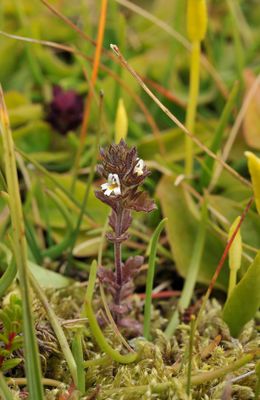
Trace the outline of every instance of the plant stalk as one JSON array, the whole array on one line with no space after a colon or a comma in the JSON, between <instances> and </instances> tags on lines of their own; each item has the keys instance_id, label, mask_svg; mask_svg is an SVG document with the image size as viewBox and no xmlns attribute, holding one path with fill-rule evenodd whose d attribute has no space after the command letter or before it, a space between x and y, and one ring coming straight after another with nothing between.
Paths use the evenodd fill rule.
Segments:
<instances>
[{"instance_id":1,"label":"plant stalk","mask_svg":"<svg viewBox=\"0 0 260 400\"><path fill-rule=\"evenodd\" d=\"M76 363L71 351L66 337L55 313L49 304L46 296L42 289L35 278L30 272L30 280L33 288L35 292L42 304L44 308L49 319L51 325L56 335L62 351L67 362L73 381L76 385L78 384L77 369Z\"/></svg>"},{"instance_id":2,"label":"plant stalk","mask_svg":"<svg viewBox=\"0 0 260 400\"><path fill-rule=\"evenodd\" d=\"M13 400L13 396L8 386L2 373L0 373L0 395L3 397L0 397L6 400Z\"/></svg>"},{"instance_id":3,"label":"plant stalk","mask_svg":"<svg viewBox=\"0 0 260 400\"><path fill-rule=\"evenodd\" d=\"M124 355L120 354L117 350L113 349L107 341L102 331L99 326L94 312L91 304L93 295L96 278L97 270L97 262L94 260L91 267L89 278L89 284L88 284L86 296L84 304L84 311L89 323L91 331L95 339L101 350L105 352L107 356L108 356L113 360L119 363L128 364L137 361L138 355L135 351Z\"/></svg>"},{"instance_id":4,"label":"plant stalk","mask_svg":"<svg viewBox=\"0 0 260 400\"><path fill-rule=\"evenodd\" d=\"M116 239L114 245L115 268L116 272L116 280L118 287L115 297L115 304L118 305L120 304L121 291L122 285L122 254L121 249L122 245L120 240L119 240L121 233L121 229L123 213L124 211L122 206L120 203L116 218L116 232L115 230Z\"/></svg>"},{"instance_id":5,"label":"plant stalk","mask_svg":"<svg viewBox=\"0 0 260 400\"><path fill-rule=\"evenodd\" d=\"M198 98L199 91L200 69L200 58L201 48L200 41L196 41L192 42L191 51L190 75L190 79L189 96L188 105L186 117L186 127L189 131L194 132L194 128ZM186 136L185 139L185 174L188 176L192 175L193 167L193 142L190 137Z\"/></svg>"},{"instance_id":6,"label":"plant stalk","mask_svg":"<svg viewBox=\"0 0 260 400\"><path fill-rule=\"evenodd\" d=\"M25 230L22 206L20 195L13 140L10 128L9 119L3 95L2 89L0 86L0 126L2 137L6 178L9 197L9 204L12 226L14 242L14 255L16 262L22 299L23 328L24 338L24 344L25 366L28 383L28 390L32 399L43 400L43 388L41 380L42 378L39 354L34 326L29 279L29 272L27 256L27 247L25 235Z\"/></svg>"}]
</instances>

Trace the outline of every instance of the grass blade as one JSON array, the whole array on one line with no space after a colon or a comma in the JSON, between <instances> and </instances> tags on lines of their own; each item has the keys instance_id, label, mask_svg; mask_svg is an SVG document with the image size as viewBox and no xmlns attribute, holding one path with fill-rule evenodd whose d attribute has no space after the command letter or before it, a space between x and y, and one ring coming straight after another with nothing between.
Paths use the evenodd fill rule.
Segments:
<instances>
[{"instance_id":1,"label":"grass blade","mask_svg":"<svg viewBox=\"0 0 260 400\"><path fill-rule=\"evenodd\" d=\"M145 306L144 311L144 330L143 334L146 339L149 340L150 328L151 311L152 295L152 291L154 278L155 266L155 262L157 243L161 232L165 225L167 218L164 218L158 225L151 239L149 261L147 277L146 286Z\"/></svg>"},{"instance_id":2,"label":"grass blade","mask_svg":"<svg viewBox=\"0 0 260 400\"><path fill-rule=\"evenodd\" d=\"M56 335L62 351L66 360L72 376L74 383L77 384L77 371L76 364L68 343L65 335L60 325L60 323L55 313L49 304L47 298L44 293L37 281L34 277L32 273L30 273L30 279L33 289L41 302L45 310L54 331Z\"/></svg>"},{"instance_id":3,"label":"grass blade","mask_svg":"<svg viewBox=\"0 0 260 400\"><path fill-rule=\"evenodd\" d=\"M13 396L8 386L2 373L0 371L0 394L4 400L13 400Z\"/></svg>"},{"instance_id":4,"label":"grass blade","mask_svg":"<svg viewBox=\"0 0 260 400\"><path fill-rule=\"evenodd\" d=\"M9 206L13 232L14 248L14 254L19 278L22 301L23 324L24 342L25 366L28 383L28 391L32 399L43 400L43 388L41 380L41 370L39 354L34 327L32 308L31 303L29 279L28 272L29 274L27 255L27 248L25 234L25 230L22 206L19 189L18 177L17 173L13 140L10 128L9 120L2 90L0 87L0 127L1 131L4 151L4 158L6 178L9 197Z\"/></svg>"},{"instance_id":5,"label":"grass blade","mask_svg":"<svg viewBox=\"0 0 260 400\"><path fill-rule=\"evenodd\" d=\"M128 364L133 362L137 360L138 354L134 352L123 355L116 350L111 347L104 336L102 331L99 326L93 310L91 305L94 288L96 279L97 269L97 263L95 259L91 266L89 281L86 294L85 303L85 314L88 319L91 330L94 337L98 345L101 349L103 351L116 362L124 364Z\"/></svg>"}]
</instances>

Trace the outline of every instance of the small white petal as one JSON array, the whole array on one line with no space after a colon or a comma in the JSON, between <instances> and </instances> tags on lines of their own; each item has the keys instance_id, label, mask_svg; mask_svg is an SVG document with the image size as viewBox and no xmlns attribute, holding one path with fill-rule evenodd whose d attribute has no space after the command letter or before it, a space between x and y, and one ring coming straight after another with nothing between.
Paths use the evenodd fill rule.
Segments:
<instances>
[{"instance_id":1,"label":"small white petal","mask_svg":"<svg viewBox=\"0 0 260 400\"><path fill-rule=\"evenodd\" d=\"M112 192L112 190L108 188L104 193L106 196L110 196L110 195Z\"/></svg>"},{"instance_id":2,"label":"small white petal","mask_svg":"<svg viewBox=\"0 0 260 400\"><path fill-rule=\"evenodd\" d=\"M120 187L115 187L117 188L113 188L115 189L113 190L115 195L120 195L121 194L121 190Z\"/></svg>"},{"instance_id":3,"label":"small white petal","mask_svg":"<svg viewBox=\"0 0 260 400\"><path fill-rule=\"evenodd\" d=\"M138 163L136 165L134 169L134 173L138 175L139 176L143 175L144 171L143 172L144 166L144 161L142 159L138 159Z\"/></svg>"},{"instance_id":4,"label":"small white petal","mask_svg":"<svg viewBox=\"0 0 260 400\"><path fill-rule=\"evenodd\" d=\"M121 194L120 181L118 176L119 175L110 173L108 176L108 182L105 183L101 185L102 190L104 190L104 194L109 197L111 193L114 193L115 195L119 195Z\"/></svg>"},{"instance_id":5,"label":"small white petal","mask_svg":"<svg viewBox=\"0 0 260 400\"><path fill-rule=\"evenodd\" d=\"M113 174L111 172L108 176L108 183L111 183L113 178Z\"/></svg>"}]
</instances>

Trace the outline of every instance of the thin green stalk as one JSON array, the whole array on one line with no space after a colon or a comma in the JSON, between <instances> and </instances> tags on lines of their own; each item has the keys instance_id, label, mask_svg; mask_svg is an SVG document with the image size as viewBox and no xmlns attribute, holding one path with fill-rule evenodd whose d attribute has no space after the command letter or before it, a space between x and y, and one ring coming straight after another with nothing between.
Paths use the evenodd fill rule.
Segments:
<instances>
[{"instance_id":1,"label":"thin green stalk","mask_svg":"<svg viewBox=\"0 0 260 400\"><path fill-rule=\"evenodd\" d=\"M77 369L77 376L78 380L77 385L78 390L83 394L85 393L85 379L84 362L83 349L82 345L83 335L83 330L81 327L75 334L72 344L72 350L74 358L76 363Z\"/></svg>"},{"instance_id":2,"label":"thin green stalk","mask_svg":"<svg viewBox=\"0 0 260 400\"><path fill-rule=\"evenodd\" d=\"M194 128L196 112L197 107L199 90L200 72L200 58L201 48L200 41L193 41L191 47L191 52L190 75L190 79L189 96L187 112L186 117L186 127L189 131L194 132ZM192 175L193 167L193 141L187 135L185 138L185 174L188 176Z\"/></svg>"},{"instance_id":3,"label":"thin green stalk","mask_svg":"<svg viewBox=\"0 0 260 400\"><path fill-rule=\"evenodd\" d=\"M16 165L13 139L10 128L9 120L2 90L0 86L0 126L2 137L6 178L9 197L9 203L12 226L15 252L14 252L20 285L22 300L23 328L24 338L24 346L25 366L28 383L28 391L32 399L43 400L43 391L41 370L39 354L34 327L33 312L32 312L30 288L29 281L29 270L27 256L27 247L26 243L24 221Z\"/></svg>"},{"instance_id":4,"label":"thin green stalk","mask_svg":"<svg viewBox=\"0 0 260 400\"><path fill-rule=\"evenodd\" d=\"M194 340L195 332L195 316L193 315L191 316L190 329L189 345L188 364L187 377L186 392L189 397L190 395L191 385L191 381L192 363L192 357Z\"/></svg>"},{"instance_id":5,"label":"thin green stalk","mask_svg":"<svg viewBox=\"0 0 260 400\"><path fill-rule=\"evenodd\" d=\"M54 243L52 237L52 231L50 222L49 215L46 198L46 194L44 190L43 189L43 179L39 179L38 184L39 189L42 202L42 208L41 206L44 222L45 220L46 228L46 238L47 246L48 248L52 246Z\"/></svg>"},{"instance_id":6,"label":"thin green stalk","mask_svg":"<svg viewBox=\"0 0 260 400\"><path fill-rule=\"evenodd\" d=\"M150 244L150 252L147 275L146 286L145 306L144 309L144 327L143 334L146 339L149 340L150 332L151 313L152 295L153 283L154 279L155 267L155 262L157 246L158 240L161 232L165 225L167 218L164 218L158 225L152 236Z\"/></svg>"},{"instance_id":7,"label":"thin green stalk","mask_svg":"<svg viewBox=\"0 0 260 400\"><path fill-rule=\"evenodd\" d=\"M3 400L13 400L13 396L8 386L2 373L0 371L0 395L2 396Z\"/></svg>"},{"instance_id":8,"label":"thin green stalk","mask_svg":"<svg viewBox=\"0 0 260 400\"><path fill-rule=\"evenodd\" d=\"M39 265L41 265L42 262L41 251L39 247L35 236L36 236L33 228L30 223L26 220L25 219L26 236L27 242L35 261Z\"/></svg>"},{"instance_id":9,"label":"thin green stalk","mask_svg":"<svg viewBox=\"0 0 260 400\"><path fill-rule=\"evenodd\" d=\"M30 273L29 275L31 284L37 296L41 302L44 308L49 319L51 325L56 335L62 351L67 362L73 380L76 386L78 382L77 373L77 369L76 364L65 335L60 325L60 323L55 313L49 304L46 296L34 276Z\"/></svg>"},{"instance_id":10,"label":"thin green stalk","mask_svg":"<svg viewBox=\"0 0 260 400\"><path fill-rule=\"evenodd\" d=\"M99 326L93 310L91 305L94 288L96 279L97 269L97 263L95 259L91 266L88 288L87 289L85 301L85 314L88 319L89 324L93 335L97 343L102 351L103 351L115 361L120 363L125 364L131 363L137 360L138 354L134 352L125 355L121 355L118 351L112 348L108 343L102 331Z\"/></svg>"},{"instance_id":11,"label":"thin green stalk","mask_svg":"<svg viewBox=\"0 0 260 400\"><path fill-rule=\"evenodd\" d=\"M187 276L184 285L181 296L178 303L177 310L175 310L169 323L165 331L165 335L169 338L172 336L179 322L179 308L184 309L188 307L193 294L193 292L197 277L203 252L205 242L207 221L208 217L207 210L207 205L206 201L204 201L201 212L201 218L195 243L193 252L188 270Z\"/></svg>"}]
</instances>

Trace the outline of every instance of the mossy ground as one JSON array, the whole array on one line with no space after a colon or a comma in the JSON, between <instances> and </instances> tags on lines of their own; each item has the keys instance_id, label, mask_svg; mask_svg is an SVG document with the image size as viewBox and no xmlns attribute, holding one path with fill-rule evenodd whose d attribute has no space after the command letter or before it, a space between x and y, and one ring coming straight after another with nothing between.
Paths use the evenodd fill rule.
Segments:
<instances>
[{"instance_id":1,"label":"mossy ground","mask_svg":"<svg viewBox=\"0 0 260 400\"><path fill-rule=\"evenodd\" d=\"M180 324L174 336L169 340L164 337L165 318L159 313L160 303L155 304L156 308L153 313L152 339L149 343L141 337L130 339L130 344L134 349L139 351L140 357L138 362L127 365L121 365L114 362L101 353L89 329L87 321L83 324L84 328L84 360L92 360L92 365L86 369L86 393L82 395L74 390L68 398L71 382L65 359L42 309L39 303L35 299L34 306L36 321L37 336L40 348L43 373L44 377L53 379L62 383L56 388L46 387L45 395L46 400L81 399L116 399L120 400L151 399L159 399L188 400L185 387L188 363L187 352L190 334L190 325L185 323ZM257 321L253 321L247 324L238 339L234 339L230 336L228 328L223 322L221 316L221 304L213 298L207 305L194 339L192 366L192 375L213 370L230 365L248 352L260 347L260 336L257 327ZM256 383L256 376L254 372L255 364L252 362L218 379L208 381L203 384L192 387L191 395L193 400L212 400L227 399L248 400L254 398L254 390ZM85 285L75 284L69 288L48 292L50 302L65 329L66 334L70 342L76 329L80 326L81 307L84 299ZM110 327L105 327L105 334L108 341L116 348L120 350L122 346L119 339ZM26 395L26 389L13 385L14 400ZM12 372L13 377L23 377L23 366L19 366L16 372ZM100 301L96 298L96 305Z\"/></svg>"}]
</instances>

